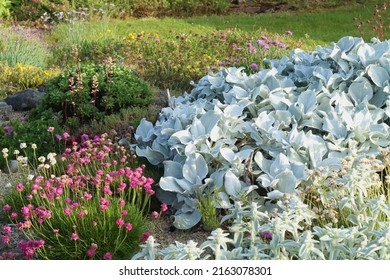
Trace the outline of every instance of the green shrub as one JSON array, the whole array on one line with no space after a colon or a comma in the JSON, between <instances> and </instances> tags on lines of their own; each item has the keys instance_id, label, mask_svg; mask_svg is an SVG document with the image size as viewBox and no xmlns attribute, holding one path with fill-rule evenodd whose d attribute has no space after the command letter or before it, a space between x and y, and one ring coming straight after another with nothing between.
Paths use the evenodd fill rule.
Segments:
<instances>
[{"instance_id":1,"label":"green shrub","mask_svg":"<svg viewBox=\"0 0 390 280\"><path fill-rule=\"evenodd\" d=\"M152 101L152 93L148 85L136 76L129 68L113 65L109 62L105 64L83 64L65 69L60 75L50 80L47 84L47 88L48 94L44 96L37 108L31 114L31 119L36 119L41 117L41 112L51 110L60 116L64 124L73 129L94 120L99 121L103 119L105 115L110 115L119 111L124 108L132 106L144 106L149 105Z\"/></svg>"}]
</instances>

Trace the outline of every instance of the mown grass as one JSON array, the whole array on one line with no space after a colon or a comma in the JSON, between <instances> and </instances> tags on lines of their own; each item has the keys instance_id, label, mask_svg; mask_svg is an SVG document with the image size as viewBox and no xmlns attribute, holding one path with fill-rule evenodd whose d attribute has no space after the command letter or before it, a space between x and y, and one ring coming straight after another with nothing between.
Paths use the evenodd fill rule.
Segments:
<instances>
[{"instance_id":1,"label":"mown grass","mask_svg":"<svg viewBox=\"0 0 390 280\"><path fill-rule=\"evenodd\" d=\"M304 38L308 36L319 44L327 44L333 41L337 41L344 36L361 36L352 18L359 17L363 19L367 19L371 17L374 4L366 4L365 6L361 5L353 5L350 7L343 7L336 9L332 9L309 12L295 12L270 14L248 15L243 14L237 15L206 17L208 16L194 17L185 20L186 24L203 27L212 28L219 30L233 27L241 29L242 31L251 32L257 29L262 28L270 32L282 32L285 30L291 30L297 37ZM364 35L364 39L369 39L375 35L375 32L366 30L368 31Z\"/></svg>"}]
</instances>

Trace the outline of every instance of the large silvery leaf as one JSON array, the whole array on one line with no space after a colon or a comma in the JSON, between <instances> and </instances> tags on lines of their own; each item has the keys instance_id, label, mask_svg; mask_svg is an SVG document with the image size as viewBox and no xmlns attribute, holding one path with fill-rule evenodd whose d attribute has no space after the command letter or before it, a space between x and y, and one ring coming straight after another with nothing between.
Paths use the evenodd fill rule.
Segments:
<instances>
[{"instance_id":1,"label":"large silvery leaf","mask_svg":"<svg viewBox=\"0 0 390 280\"><path fill-rule=\"evenodd\" d=\"M189 229L196 225L201 219L201 215L199 211L196 208L193 212L185 213L181 213L174 216L174 219L173 224L176 228L184 230Z\"/></svg>"},{"instance_id":2,"label":"large silvery leaf","mask_svg":"<svg viewBox=\"0 0 390 280\"><path fill-rule=\"evenodd\" d=\"M196 153L187 158L187 159L183 167L183 177L190 182L194 184L199 184L199 181L203 180L207 175L208 173L208 166L204 158L201 154Z\"/></svg>"},{"instance_id":3,"label":"large silvery leaf","mask_svg":"<svg viewBox=\"0 0 390 280\"><path fill-rule=\"evenodd\" d=\"M372 63L379 60L385 53L389 51L389 43L387 41L377 44L362 44L359 48L357 53L361 61L361 62L365 67Z\"/></svg>"},{"instance_id":4,"label":"large silvery leaf","mask_svg":"<svg viewBox=\"0 0 390 280\"><path fill-rule=\"evenodd\" d=\"M145 142L145 143L150 141L153 140L154 133L154 129L153 124L145 119L142 119L138 127L137 128L135 135L135 139L139 142Z\"/></svg>"},{"instance_id":5,"label":"large silvery leaf","mask_svg":"<svg viewBox=\"0 0 390 280\"><path fill-rule=\"evenodd\" d=\"M217 111L213 110L206 112L205 114L201 116L200 121L205 129L205 132L208 136L211 132L216 126L221 118L221 116Z\"/></svg>"},{"instance_id":6,"label":"large silvery leaf","mask_svg":"<svg viewBox=\"0 0 390 280\"><path fill-rule=\"evenodd\" d=\"M241 183L237 176L233 174L234 173L229 170L228 170L225 175L225 180L224 184L226 192L230 196L238 198L241 191Z\"/></svg>"},{"instance_id":7,"label":"large silvery leaf","mask_svg":"<svg viewBox=\"0 0 390 280\"><path fill-rule=\"evenodd\" d=\"M308 134L307 132L305 139L306 137L305 145L308 149L309 156L311 161L311 165L313 168L317 168L321 166L322 161L328 150L324 140L320 137L316 135L313 135L311 131L310 130Z\"/></svg>"},{"instance_id":8,"label":"large silvery leaf","mask_svg":"<svg viewBox=\"0 0 390 280\"><path fill-rule=\"evenodd\" d=\"M382 67L374 65L370 65L368 68L367 72L369 76L374 83L376 85L379 87L384 87L385 83L385 82L389 83L390 77L387 71Z\"/></svg>"},{"instance_id":9,"label":"large silvery leaf","mask_svg":"<svg viewBox=\"0 0 390 280\"><path fill-rule=\"evenodd\" d=\"M277 175L274 179L278 180L277 185L277 190L278 190L283 193L290 193L290 194L294 192L296 187L297 187L298 181L291 170L285 170Z\"/></svg>"},{"instance_id":10,"label":"large silvery leaf","mask_svg":"<svg viewBox=\"0 0 390 280\"><path fill-rule=\"evenodd\" d=\"M353 82L349 88L348 93L351 97L354 102L355 106L361 103L365 100L370 100L373 96L373 89L370 82L365 78L363 77L359 77Z\"/></svg>"},{"instance_id":11,"label":"large silvery leaf","mask_svg":"<svg viewBox=\"0 0 390 280\"><path fill-rule=\"evenodd\" d=\"M145 148L140 148L138 145L136 148L136 152L138 156L147 158L150 163L154 165L158 165L162 163L166 158L165 158L164 154L158 151L153 150L148 146Z\"/></svg>"},{"instance_id":12,"label":"large silvery leaf","mask_svg":"<svg viewBox=\"0 0 390 280\"><path fill-rule=\"evenodd\" d=\"M297 104L302 113L305 115L312 112L316 109L317 106L316 101L316 94L312 91L305 91L299 95L297 102Z\"/></svg>"}]
</instances>

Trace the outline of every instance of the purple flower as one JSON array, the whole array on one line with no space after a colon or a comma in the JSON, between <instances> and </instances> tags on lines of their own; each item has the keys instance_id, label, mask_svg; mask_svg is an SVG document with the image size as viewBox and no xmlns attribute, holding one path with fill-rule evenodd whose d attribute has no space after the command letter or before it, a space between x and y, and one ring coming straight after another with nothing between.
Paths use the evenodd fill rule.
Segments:
<instances>
[{"instance_id":1,"label":"purple flower","mask_svg":"<svg viewBox=\"0 0 390 280\"><path fill-rule=\"evenodd\" d=\"M260 37L262 40L268 41L269 40L267 36L263 35Z\"/></svg>"},{"instance_id":2,"label":"purple flower","mask_svg":"<svg viewBox=\"0 0 390 280\"><path fill-rule=\"evenodd\" d=\"M13 127L11 126L4 126L3 129L6 130L5 136L6 135L10 135L13 131Z\"/></svg>"},{"instance_id":3,"label":"purple flower","mask_svg":"<svg viewBox=\"0 0 390 280\"><path fill-rule=\"evenodd\" d=\"M268 240L272 240L272 233L268 232L261 232L260 235L261 238Z\"/></svg>"},{"instance_id":4,"label":"purple flower","mask_svg":"<svg viewBox=\"0 0 390 280\"><path fill-rule=\"evenodd\" d=\"M256 63L252 63L250 66L251 69L258 70L258 65Z\"/></svg>"},{"instance_id":5,"label":"purple flower","mask_svg":"<svg viewBox=\"0 0 390 280\"><path fill-rule=\"evenodd\" d=\"M291 31L285 31L285 33L284 34L288 36L292 36L293 34L293 32Z\"/></svg>"},{"instance_id":6,"label":"purple flower","mask_svg":"<svg viewBox=\"0 0 390 280\"><path fill-rule=\"evenodd\" d=\"M62 136L58 134L56 134L55 136L60 142L62 140Z\"/></svg>"}]
</instances>

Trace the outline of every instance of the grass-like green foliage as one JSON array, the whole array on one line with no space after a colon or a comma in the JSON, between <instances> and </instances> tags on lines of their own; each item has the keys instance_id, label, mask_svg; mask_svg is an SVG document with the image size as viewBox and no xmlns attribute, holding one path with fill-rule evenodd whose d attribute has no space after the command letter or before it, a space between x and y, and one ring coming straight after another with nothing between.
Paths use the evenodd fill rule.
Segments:
<instances>
[{"instance_id":1,"label":"grass-like green foliage","mask_svg":"<svg viewBox=\"0 0 390 280\"><path fill-rule=\"evenodd\" d=\"M12 67L19 63L23 65L28 65L44 69L47 67L47 60L52 56L48 46L42 37L41 31L37 29L29 28L18 26L6 28L0 25L0 62Z\"/></svg>"},{"instance_id":2,"label":"grass-like green foliage","mask_svg":"<svg viewBox=\"0 0 390 280\"><path fill-rule=\"evenodd\" d=\"M107 115L118 112L121 109L131 106L144 106L149 105L152 101L152 93L148 85L136 76L129 68L113 65L109 63L103 64L79 64L75 67L70 67L66 69L58 76L48 81L47 86L48 94L44 96L37 108L31 113L31 119L40 119L43 112L50 111L60 116L63 123L71 128L76 128L93 120L101 120Z\"/></svg>"},{"instance_id":3,"label":"grass-like green foliage","mask_svg":"<svg viewBox=\"0 0 390 280\"><path fill-rule=\"evenodd\" d=\"M8 160L12 159L17 160L19 156L27 157L31 159L34 158L33 155L38 156L44 156L51 152L59 153L64 147L64 142L62 139L62 135L64 131L61 127L56 117L52 113L51 118L48 117L42 119L27 121L24 117L19 120L15 120L1 127L0 134L1 149L6 148L13 152L9 155ZM0 169L6 170L6 162L4 157L0 157ZM25 142L28 147L25 149L21 149L21 144ZM37 162L30 162L33 167L37 167ZM36 149L32 149L31 145L36 143L37 145ZM50 127L54 128L52 132L48 131ZM19 152L14 153L15 149Z\"/></svg>"},{"instance_id":4,"label":"grass-like green foliage","mask_svg":"<svg viewBox=\"0 0 390 280\"><path fill-rule=\"evenodd\" d=\"M218 201L218 196L214 195L214 196L210 194L211 195L202 195L199 199L198 206L199 210L202 215L202 220L201 218L202 223L207 230L214 230L221 226L220 220L219 217L219 211L216 206L216 201Z\"/></svg>"},{"instance_id":5,"label":"grass-like green foliage","mask_svg":"<svg viewBox=\"0 0 390 280\"><path fill-rule=\"evenodd\" d=\"M44 245L39 248L24 248L29 246L27 242L21 247L27 259L33 257L35 253L42 259L100 259L110 257L114 259L128 259L137 248L141 236L145 229L145 215L149 209L151 197L154 193L152 187L153 179L143 176L143 167L136 167L135 158L122 147L115 143L118 139L111 138L106 134L89 139L85 134L80 143L73 143L72 147L65 149L60 158L53 154L38 159L41 163L37 170L36 176L29 176L27 180L21 181L5 200L3 210L8 216L27 236L31 240L43 240L39 243Z\"/></svg>"}]
</instances>

